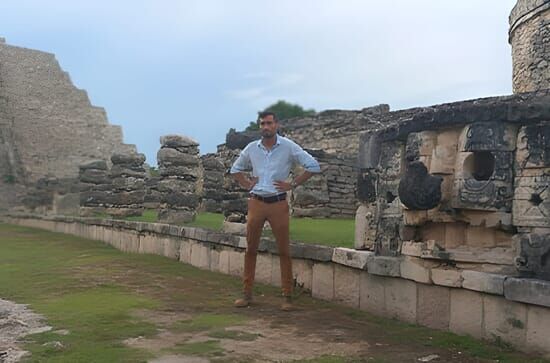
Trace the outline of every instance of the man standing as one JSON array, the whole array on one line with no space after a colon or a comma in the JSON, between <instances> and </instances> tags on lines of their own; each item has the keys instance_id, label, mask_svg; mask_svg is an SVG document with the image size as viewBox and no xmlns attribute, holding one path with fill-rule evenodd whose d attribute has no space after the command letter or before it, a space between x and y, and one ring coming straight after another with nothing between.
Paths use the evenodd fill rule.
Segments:
<instances>
[{"instance_id":1,"label":"man standing","mask_svg":"<svg viewBox=\"0 0 550 363\"><path fill-rule=\"evenodd\" d=\"M259 124L261 132L261 140L253 141L244 148L232 167L230 172L242 187L250 191L248 202L247 229L247 247L245 256L243 282L243 297L235 301L235 307L248 307L252 299L252 290L255 274L257 251L265 221L269 222L278 245L280 261L282 292L284 299L281 309L287 311L292 309L291 293L293 280L291 260L289 249L289 208L286 198L286 192L305 182L315 173L320 173L320 167L317 161L297 144L287 138L277 135L279 124L275 114L271 112L264 112L259 115ZM305 168L304 172L289 183L286 180L294 163L299 163ZM252 177L248 177L245 171L252 170Z\"/></svg>"}]
</instances>

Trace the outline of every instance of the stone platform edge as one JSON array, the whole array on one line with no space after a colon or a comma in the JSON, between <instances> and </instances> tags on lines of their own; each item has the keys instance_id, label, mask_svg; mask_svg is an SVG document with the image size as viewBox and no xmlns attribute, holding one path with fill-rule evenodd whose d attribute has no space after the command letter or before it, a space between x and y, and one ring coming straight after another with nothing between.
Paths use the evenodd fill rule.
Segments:
<instances>
[{"instance_id":1,"label":"stone platform edge","mask_svg":"<svg viewBox=\"0 0 550 363\"><path fill-rule=\"evenodd\" d=\"M490 340L500 339L522 350L550 355L550 281L527 279L469 270L459 270L411 256L390 257L376 256L372 252L291 242L291 251L295 284L318 298L367 311L371 313L433 328ZM157 223L64 216L50 216L16 213L0 217L6 223L48 230L105 242L124 252L158 254L203 269L238 276L242 275L246 238L200 228ZM262 239L259 249L256 276L258 282L280 286L280 273L277 246L273 240Z\"/></svg>"}]
</instances>

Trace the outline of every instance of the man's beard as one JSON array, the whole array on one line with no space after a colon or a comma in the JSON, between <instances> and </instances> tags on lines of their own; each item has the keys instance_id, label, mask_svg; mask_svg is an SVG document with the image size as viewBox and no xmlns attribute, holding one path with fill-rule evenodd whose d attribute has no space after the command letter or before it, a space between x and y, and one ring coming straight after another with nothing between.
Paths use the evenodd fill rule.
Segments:
<instances>
[{"instance_id":1,"label":"man's beard","mask_svg":"<svg viewBox=\"0 0 550 363\"><path fill-rule=\"evenodd\" d=\"M261 134L262 138L269 138L267 139L274 137L276 134L276 132L266 131L262 131Z\"/></svg>"}]
</instances>

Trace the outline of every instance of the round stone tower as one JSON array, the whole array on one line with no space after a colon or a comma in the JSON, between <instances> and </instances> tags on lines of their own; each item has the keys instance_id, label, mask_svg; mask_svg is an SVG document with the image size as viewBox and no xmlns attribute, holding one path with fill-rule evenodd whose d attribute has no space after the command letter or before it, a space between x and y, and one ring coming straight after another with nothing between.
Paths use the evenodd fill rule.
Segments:
<instances>
[{"instance_id":1,"label":"round stone tower","mask_svg":"<svg viewBox=\"0 0 550 363\"><path fill-rule=\"evenodd\" d=\"M517 93L535 91L550 88L550 0L518 0L510 15L509 20L510 27L509 34L509 42L512 48L513 68L513 92Z\"/></svg>"}]
</instances>

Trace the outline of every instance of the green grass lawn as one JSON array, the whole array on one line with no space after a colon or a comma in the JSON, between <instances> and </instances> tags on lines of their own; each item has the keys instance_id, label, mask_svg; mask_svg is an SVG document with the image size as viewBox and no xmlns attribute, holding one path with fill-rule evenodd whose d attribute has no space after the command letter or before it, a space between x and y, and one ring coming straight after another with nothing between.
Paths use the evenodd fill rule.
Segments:
<instances>
[{"instance_id":1,"label":"green grass lawn","mask_svg":"<svg viewBox=\"0 0 550 363\"><path fill-rule=\"evenodd\" d=\"M324 245L335 247L353 247L354 239L355 221L352 219L324 219L302 218L291 218L290 223L290 238L294 241ZM224 218L222 214L216 213L203 212L198 214L195 222L184 224L189 226L205 228L215 230L221 230ZM157 214L156 210L145 210L142 216L125 218L129 220L151 222L157 222ZM270 236L269 232L265 235Z\"/></svg>"},{"instance_id":2,"label":"green grass lawn","mask_svg":"<svg viewBox=\"0 0 550 363\"><path fill-rule=\"evenodd\" d=\"M213 363L267 361L260 351L251 351L247 357L239 356L240 351L223 348L226 340L248 342L263 338L266 349L274 349L270 340L261 337L276 335L277 326L288 332L297 331L288 341L305 336L316 336L336 329L345 335L335 337L328 333L319 344L324 345L358 339L367 343L368 349L359 359L355 351L349 356L313 356L298 362L317 363L331 363L416 361L415 357L436 353L447 359L461 351L462 362L481 362L477 358L503 362L542 363L546 360L515 352L507 346L490 344L472 339L373 316L361 311L313 299L304 294L297 294L298 311L289 315L278 310L279 288L259 284L255 287L256 305L248 309L234 309L231 303L241 289L241 282L238 278L202 270L160 256L123 253L106 244L73 236L0 223L0 298L26 304L35 312L44 315L53 331L27 336L21 344L33 354L25 362L114 362L144 362L152 358L169 354L181 354L207 358ZM129 338L158 340L155 345L140 348L123 343ZM168 333L179 334L169 347L155 349ZM243 324L262 320L261 327L248 332ZM68 335L56 333L60 329L68 330ZM51 346L52 341L61 343L61 347ZM303 349L297 342L296 351Z\"/></svg>"}]
</instances>

